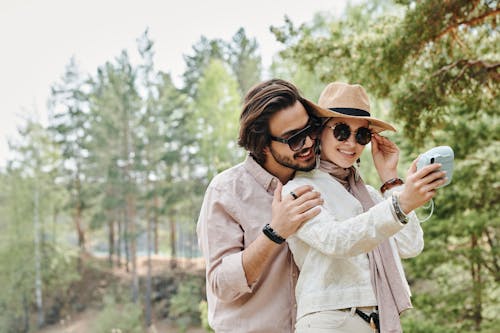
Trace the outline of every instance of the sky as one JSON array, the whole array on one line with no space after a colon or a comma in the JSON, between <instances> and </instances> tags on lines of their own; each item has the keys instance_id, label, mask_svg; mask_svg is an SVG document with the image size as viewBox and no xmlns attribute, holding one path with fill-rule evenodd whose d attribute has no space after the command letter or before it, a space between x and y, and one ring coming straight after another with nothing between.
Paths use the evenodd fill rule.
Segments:
<instances>
[{"instance_id":1,"label":"sky","mask_svg":"<svg viewBox=\"0 0 500 333\"><path fill-rule=\"evenodd\" d=\"M269 66L273 55L282 47L268 30L271 25L283 26L285 14L296 24L312 21L315 12L327 12L331 15L340 16L348 0L252 0L248 1L228 0L142 0L138 1L126 0L43 0L0 0L0 166L4 166L9 155L7 140L18 139L17 129L27 117L46 123L47 113L46 101L50 93L50 86L60 79L71 57L75 58L82 72L94 73L99 66L119 55L125 48L131 56L136 54L136 39L148 28L150 37L155 43L155 61L157 69L171 73L175 82L180 83L180 77L185 69L183 55L191 54L192 47L202 36L229 40L241 26L245 28L247 36L255 38L259 44L264 66Z\"/></svg>"}]
</instances>

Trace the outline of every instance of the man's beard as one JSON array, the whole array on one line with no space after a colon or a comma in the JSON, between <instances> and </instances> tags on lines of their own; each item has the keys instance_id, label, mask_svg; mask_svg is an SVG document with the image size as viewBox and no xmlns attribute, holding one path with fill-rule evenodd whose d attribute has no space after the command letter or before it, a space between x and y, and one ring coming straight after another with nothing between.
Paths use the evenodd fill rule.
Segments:
<instances>
[{"instance_id":1,"label":"man's beard","mask_svg":"<svg viewBox=\"0 0 500 333\"><path fill-rule=\"evenodd\" d=\"M315 161L314 157L310 162L302 162L302 163L288 157L283 156L281 155L277 152L273 150L273 148L269 146L271 154L278 164L299 171L310 171L314 169L315 167ZM306 149L297 152L293 155L294 157L298 155ZM304 163L308 163L309 164L304 164Z\"/></svg>"}]
</instances>

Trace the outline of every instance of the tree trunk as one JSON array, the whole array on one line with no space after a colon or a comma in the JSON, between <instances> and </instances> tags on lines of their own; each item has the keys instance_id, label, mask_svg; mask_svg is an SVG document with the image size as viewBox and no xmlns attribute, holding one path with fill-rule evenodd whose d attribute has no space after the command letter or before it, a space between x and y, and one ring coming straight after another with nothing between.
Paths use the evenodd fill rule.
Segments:
<instances>
[{"instance_id":1,"label":"tree trunk","mask_svg":"<svg viewBox=\"0 0 500 333\"><path fill-rule=\"evenodd\" d=\"M127 200L128 211L130 214L129 219L130 217L130 255L132 267L132 300L134 303L137 302L139 293L138 288L137 258L137 243L136 226L135 201L132 195L133 194L129 194Z\"/></svg>"},{"instance_id":2,"label":"tree trunk","mask_svg":"<svg viewBox=\"0 0 500 333\"><path fill-rule=\"evenodd\" d=\"M478 247L478 240L476 235L472 233L471 240L471 248L472 252L471 259L471 268L473 288L473 320L475 325L475 331L481 331L482 315L482 290L481 267L481 259L478 251L481 251Z\"/></svg>"},{"instance_id":3,"label":"tree trunk","mask_svg":"<svg viewBox=\"0 0 500 333\"><path fill-rule=\"evenodd\" d=\"M155 188L154 199L154 210L153 215L154 219L153 223L154 233L154 253L157 254L159 253L159 235L158 231L159 223L159 218L158 214L159 210L159 198L157 194Z\"/></svg>"},{"instance_id":4,"label":"tree trunk","mask_svg":"<svg viewBox=\"0 0 500 333\"><path fill-rule=\"evenodd\" d=\"M37 327L40 328L44 325L44 317L42 297L41 265L40 242L40 237L39 204L39 195L37 186L35 184L34 199L34 216L33 220L34 224L34 232L35 254L34 252L35 260L35 292L37 312Z\"/></svg>"},{"instance_id":5,"label":"tree trunk","mask_svg":"<svg viewBox=\"0 0 500 333\"><path fill-rule=\"evenodd\" d=\"M147 227L146 231L147 233L146 237L147 259L147 270L146 291L146 295L145 304L146 302L145 311L146 327L150 327L152 323L152 313L151 315L152 309L151 299L152 291L152 280L151 274L152 274L151 251L151 235L152 223L150 215L150 208L151 208L149 204L150 200L147 200Z\"/></svg>"},{"instance_id":6,"label":"tree trunk","mask_svg":"<svg viewBox=\"0 0 500 333\"><path fill-rule=\"evenodd\" d=\"M130 262L130 248L129 232L128 227L129 229L129 216L128 218L126 207L123 211L123 239L124 243L125 259L125 269L127 273L130 272L129 266Z\"/></svg>"},{"instance_id":7,"label":"tree trunk","mask_svg":"<svg viewBox=\"0 0 500 333\"><path fill-rule=\"evenodd\" d=\"M123 222L121 218L120 217L120 213L115 210L114 214L116 218L118 230L117 229L118 235L118 239L116 243L117 249L116 247L117 259L117 266L121 268L122 260L122 254L123 234Z\"/></svg>"},{"instance_id":8,"label":"tree trunk","mask_svg":"<svg viewBox=\"0 0 500 333\"><path fill-rule=\"evenodd\" d=\"M26 333L30 332L30 305L27 299L27 297L25 293L23 293L22 300L23 309L23 313L22 332Z\"/></svg>"},{"instance_id":9,"label":"tree trunk","mask_svg":"<svg viewBox=\"0 0 500 333\"><path fill-rule=\"evenodd\" d=\"M54 207L52 218L52 234L53 246L55 247L57 244L57 221L59 213L59 209L58 207Z\"/></svg>"},{"instance_id":10,"label":"tree trunk","mask_svg":"<svg viewBox=\"0 0 500 333\"><path fill-rule=\"evenodd\" d=\"M177 267L177 259L176 242L177 238L176 237L176 224L172 212L169 217L170 231L170 239L171 255L170 268L173 269Z\"/></svg>"},{"instance_id":11,"label":"tree trunk","mask_svg":"<svg viewBox=\"0 0 500 333\"><path fill-rule=\"evenodd\" d=\"M110 267L114 267L113 260L114 255L115 239L115 233L114 226L115 222L108 209L108 259L108 263Z\"/></svg>"},{"instance_id":12,"label":"tree trunk","mask_svg":"<svg viewBox=\"0 0 500 333\"><path fill-rule=\"evenodd\" d=\"M85 250L85 234L82 225L82 208L83 210L82 203L81 185L80 178L78 170L75 177L76 198L75 213L74 219L75 227L77 232L78 242L80 249L83 253Z\"/></svg>"}]
</instances>

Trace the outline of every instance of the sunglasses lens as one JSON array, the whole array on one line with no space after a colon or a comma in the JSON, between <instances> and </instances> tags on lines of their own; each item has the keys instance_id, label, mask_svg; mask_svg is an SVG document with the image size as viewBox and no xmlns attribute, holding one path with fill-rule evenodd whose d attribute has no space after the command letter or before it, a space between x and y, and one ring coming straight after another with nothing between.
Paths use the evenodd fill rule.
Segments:
<instances>
[{"instance_id":1,"label":"sunglasses lens","mask_svg":"<svg viewBox=\"0 0 500 333\"><path fill-rule=\"evenodd\" d=\"M306 138L309 133L309 131L303 131L294 135L288 139L288 143L290 147L291 150L296 151L300 150L304 145L306 140Z\"/></svg>"},{"instance_id":2,"label":"sunglasses lens","mask_svg":"<svg viewBox=\"0 0 500 333\"><path fill-rule=\"evenodd\" d=\"M314 124L310 126L312 127L311 128L310 135L309 136L313 139L317 139L320 135L322 131L323 127L322 128L321 124Z\"/></svg>"},{"instance_id":3,"label":"sunglasses lens","mask_svg":"<svg viewBox=\"0 0 500 333\"><path fill-rule=\"evenodd\" d=\"M365 127L361 127L357 130L356 135L356 140L359 144L364 145L368 144L371 140L371 138L372 134L370 129Z\"/></svg>"},{"instance_id":4,"label":"sunglasses lens","mask_svg":"<svg viewBox=\"0 0 500 333\"><path fill-rule=\"evenodd\" d=\"M348 139L350 137L351 133L350 127L348 125L340 123L335 126L333 130L334 137L339 141L344 141Z\"/></svg>"}]
</instances>

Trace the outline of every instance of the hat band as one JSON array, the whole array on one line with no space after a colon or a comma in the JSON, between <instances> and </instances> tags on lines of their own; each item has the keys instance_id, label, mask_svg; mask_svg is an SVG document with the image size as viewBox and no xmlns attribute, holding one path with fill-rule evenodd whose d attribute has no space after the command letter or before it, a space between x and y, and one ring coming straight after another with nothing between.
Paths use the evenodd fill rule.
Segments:
<instances>
[{"instance_id":1,"label":"hat band","mask_svg":"<svg viewBox=\"0 0 500 333\"><path fill-rule=\"evenodd\" d=\"M370 113L364 110L353 108L329 108L329 110L351 116L370 117Z\"/></svg>"}]
</instances>

